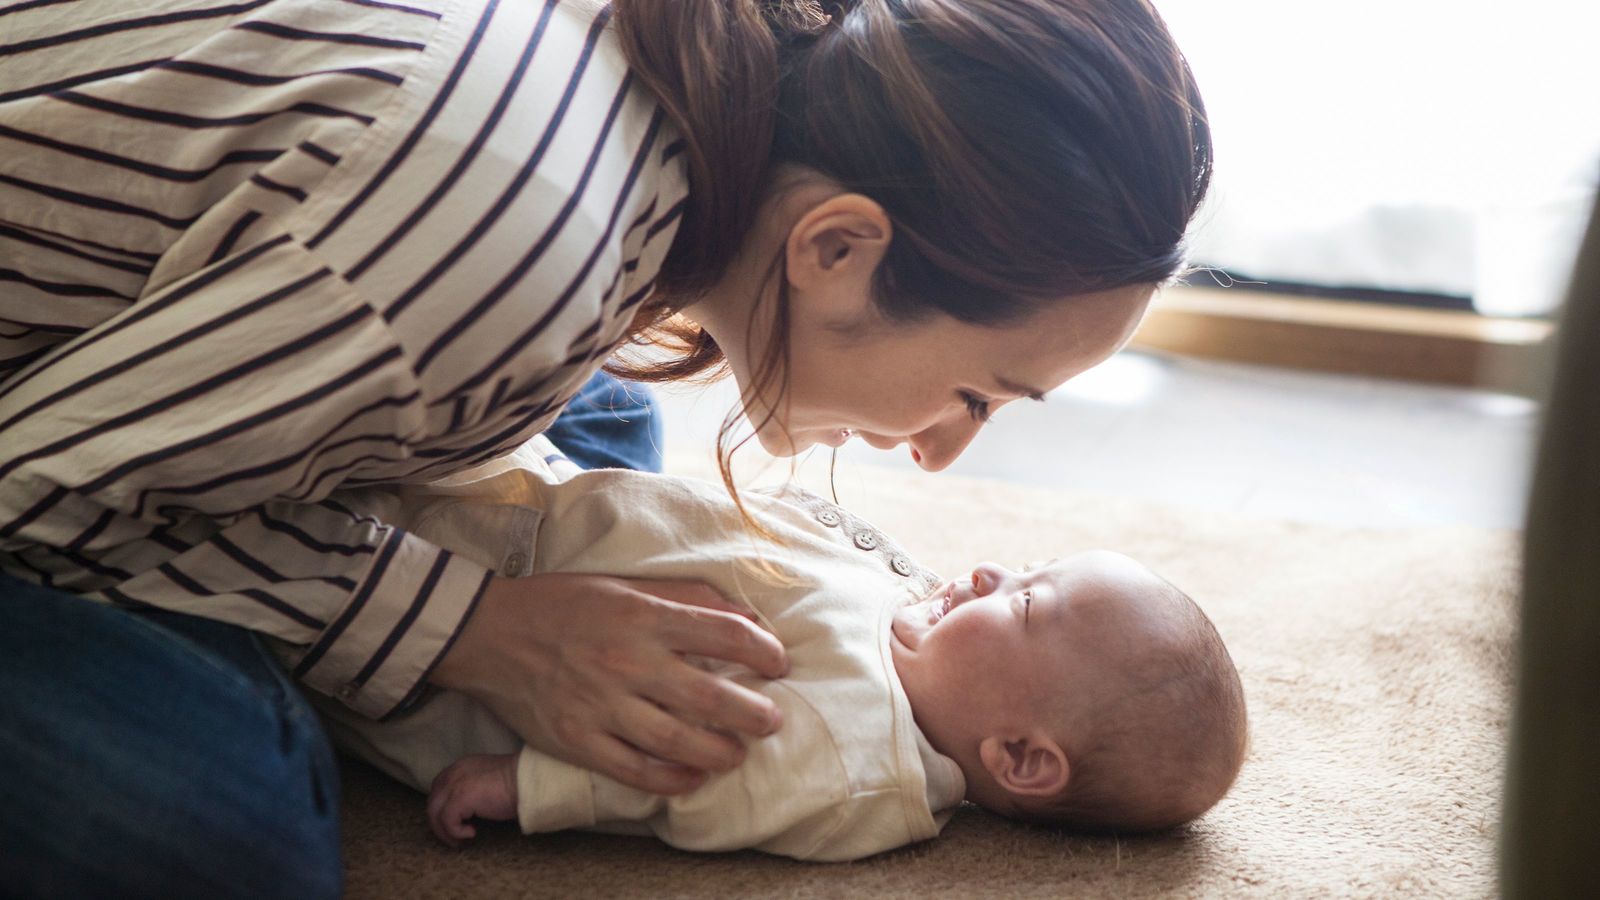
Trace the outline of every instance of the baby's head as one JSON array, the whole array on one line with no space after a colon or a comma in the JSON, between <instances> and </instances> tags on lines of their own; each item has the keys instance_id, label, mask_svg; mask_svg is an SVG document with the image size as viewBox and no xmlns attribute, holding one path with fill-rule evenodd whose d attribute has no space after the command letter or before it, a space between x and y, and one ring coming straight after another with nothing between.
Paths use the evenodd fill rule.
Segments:
<instances>
[{"instance_id":1,"label":"baby's head","mask_svg":"<svg viewBox=\"0 0 1600 900\"><path fill-rule=\"evenodd\" d=\"M1241 766L1246 746L1246 709L1237 672L1218 634L1204 613L1182 592L1134 560L1108 551L1090 550L1019 574L988 563L895 614L891 643L895 664L918 724L935 749L958 762L967 780L967 799L1008 817L1095 830L1143 831L1172 826L1198 817L1225 795Z\"/></svg>"}]
</instances>

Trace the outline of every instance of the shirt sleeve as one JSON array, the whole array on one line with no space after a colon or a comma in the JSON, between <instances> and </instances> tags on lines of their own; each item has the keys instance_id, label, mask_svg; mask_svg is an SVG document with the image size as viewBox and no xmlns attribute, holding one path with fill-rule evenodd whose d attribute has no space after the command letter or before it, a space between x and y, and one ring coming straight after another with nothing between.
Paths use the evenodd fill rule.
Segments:
<instances>
[{"instance_id":1,"label":"shirt sleeve","mask_svg":"<svg viewBox=\"0 0 1600 900\"><path fill-rule=\"evenodd\" d=\"M0 387L0 565L36 582L134 607L152 606L236 623L301 647L295 674L368 716L384 716L412 695L447 648L492 575L488 569L371 517L348 510L327 495L343 480L403 464L439 425L429 421L427 389L415 376L406 351L357 292L286 235L178 281L79 336Z\"/></svg>"},{"instance_id":2,"label":"shirt sleeve","mask_svg":"<svg viewBox=\"0 0 1600 900\"><path fill-rule=\"evenodd\" d=\"M37 583L134 607L153 606L233 622L281 640L301 680L372 717L401 708L445 652L491 576L489 570L372 514L345 507L333 489L432 481L502 455L548 425L627 331L635 309L649 297L688 196L681 149L654 97L635 79L606 27L609 15L558 3L334 4L306 0L147 16L123 2L105 23L83 28L49 2L6 18L10 68L22 80L0 100L6 142L0 161L0 569Z\"/></svg>"}]
</instances>

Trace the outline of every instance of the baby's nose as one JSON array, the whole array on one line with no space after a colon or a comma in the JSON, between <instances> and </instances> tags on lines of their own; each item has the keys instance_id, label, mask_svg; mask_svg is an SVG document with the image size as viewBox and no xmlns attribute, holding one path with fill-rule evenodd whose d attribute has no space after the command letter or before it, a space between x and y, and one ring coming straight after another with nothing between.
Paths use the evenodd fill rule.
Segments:
<instances>
[{"instance_id":1,"label":"baby's nose","mask_svg":"<svg viewBox=\"0 0 1600 900\"><path fill-rule=\"evenodd\" d=\"M990 594L1001 588L1011 576L1011 572L998 564L987 562L978 565L973 571L972 578L975 593L980 596Z\"/></svg>"}]
</instances>

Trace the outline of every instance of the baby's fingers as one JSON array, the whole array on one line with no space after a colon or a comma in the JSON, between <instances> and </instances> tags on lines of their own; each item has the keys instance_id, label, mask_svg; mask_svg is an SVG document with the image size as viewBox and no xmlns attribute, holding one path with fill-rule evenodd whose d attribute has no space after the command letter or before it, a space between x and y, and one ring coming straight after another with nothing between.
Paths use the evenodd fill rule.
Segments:
<instances>
[{"instance_id":1,"label":"baby's fingers","mask_svg":"<svg viewBox=\"0 0 1600 900\"><path fill-rule=\"evenodd\" d=\"M428 820L431 831L442 843L453 848L459 847L459 842L452 834L446 820L446 810L441 802L436 808L434 799L430 798Z\"/></svg>"},{"instance_id":2,"label":"baby's fingers","mask_svg":"<svg viewBox=\"0 0 1600 900\"><path fill-rule=\"evenodd\" d=\"M461 835L463 813L456 801L460 795L457 789L458 783L455 779L447 778L448 770L434 782L428 798L427 811L430 828L441 842L453 848L459 848L461 840L473 836L471 827L467 825L467 834Z\"/></svg>"}]
</instances>

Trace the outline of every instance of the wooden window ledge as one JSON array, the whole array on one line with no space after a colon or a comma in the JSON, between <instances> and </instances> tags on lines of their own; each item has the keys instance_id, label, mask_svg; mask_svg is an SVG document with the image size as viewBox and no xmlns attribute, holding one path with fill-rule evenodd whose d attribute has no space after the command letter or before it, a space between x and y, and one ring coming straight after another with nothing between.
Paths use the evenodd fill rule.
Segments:
<instances>
[{"instance_id":1,"label":"wooden window ledge","mask_svg":"<svg viewBox=\"0 0 1600 900\"><path fill-rule=\"evenodd\" d=\"M1462 311L1411 308L1365 302L1317 299L1253 291L1177 286L1161 291L1132 341L1133 346L1198 357L1293 368L1457 385L1535 396L1541 387L1544 349L1554 326L1548 321L1492 318Z\"/></svg>"}]
</instances>

